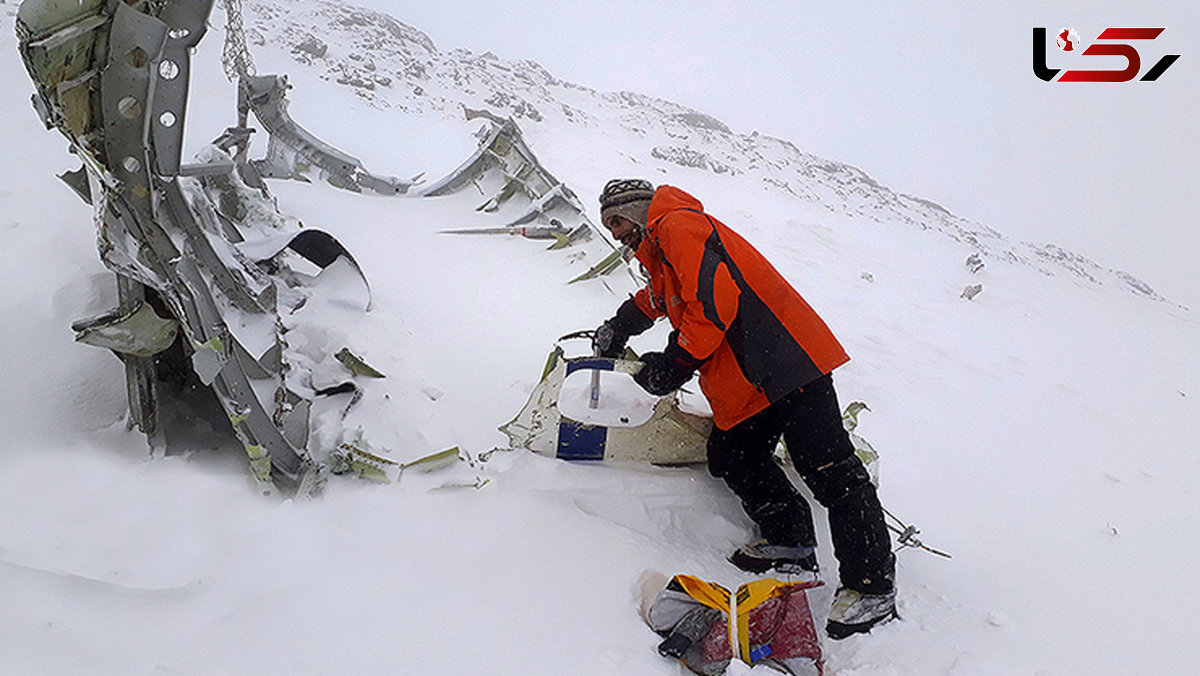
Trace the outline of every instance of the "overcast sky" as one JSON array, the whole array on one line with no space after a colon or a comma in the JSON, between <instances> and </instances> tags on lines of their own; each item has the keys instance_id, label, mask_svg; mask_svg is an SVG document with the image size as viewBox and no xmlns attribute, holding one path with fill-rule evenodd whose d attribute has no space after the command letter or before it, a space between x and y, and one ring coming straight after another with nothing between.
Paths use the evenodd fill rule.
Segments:
<instances>
[{"instance_id":1,"label":"overcast sky","mask_svg":"<svg viewBox=\"0 0 1200 676\"><path fill-rule=\"evenodd\" d=\"M1200 222L1195 205L1200 188L1200 137L1195 128L1200 92L1200 2L905 2L901 3L665 0L644 3L447 0L350 0L381 9L427 33L442 51L461 47L510 59L535 59L558 77L605 91L626 89L670 99L717 116L738 132L758 131L791 140L804 150L858 166L892 189L937 201L966 218L982 222L1016 238L1055 243L1142 278L1166 296L1200 311ZM1136 42L1144 73L1164 54L1182 55L1156 82L1098 83L1045 83L1032 74L1032 28L1049 29L1048 67L1067 69L1122 69L1124 57L1082 56L1057 50L1052 35L1064 28L1075 28L1085 48L1107 27L1166 27L1157 40Z\"/></svg>"}]
</instances>

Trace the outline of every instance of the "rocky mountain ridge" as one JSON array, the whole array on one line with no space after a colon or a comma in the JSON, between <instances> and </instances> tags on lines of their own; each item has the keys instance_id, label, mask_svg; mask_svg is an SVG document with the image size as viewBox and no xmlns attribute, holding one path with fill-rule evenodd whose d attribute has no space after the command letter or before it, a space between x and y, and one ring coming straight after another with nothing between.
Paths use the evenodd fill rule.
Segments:
<instances>
[{"instance_id":1,"label":"rocky mountain ridge","mask_svg":"<svg viewBox=\"0 0 1200 676\"><path fill-rule=\"evenodd\" d=\"M710 115L663 99L632 92L602 92L557 78L538 63L527 60L506 61L491 53L477 54L461 48L442 52L426 34L384 13L331 0L247 0L244 6L247 41L251 49L285 49L296 62L317 70L322 78L351 89L371 105L410 114L454 114L466 108L483 108L524 125L575 125L598 130L614 123L642 144L640 161L659 161L719 174L757 177L764 185L803 201L819 204L832 212L879 221L891 220L938 232L977 251L983 259L1026 265L1050 276L1065 274L1096 285L1117 287L1156 301L1166 300L1142 280L1055 245L1014 241L988 226L959 217L937 203L895 191L878 183L859 168L806 153L789 141L758 133L740 134Z\"/></svg>"}]
</instances>

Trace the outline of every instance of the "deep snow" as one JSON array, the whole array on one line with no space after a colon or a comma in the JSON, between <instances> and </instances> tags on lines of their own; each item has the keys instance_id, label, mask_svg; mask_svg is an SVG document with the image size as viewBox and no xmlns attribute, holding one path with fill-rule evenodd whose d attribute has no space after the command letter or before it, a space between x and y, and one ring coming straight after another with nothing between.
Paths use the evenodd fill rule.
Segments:
<instances>
[{"instance_id":1,"label":"deep snow","mask_svg":"<svg viewBox=\"0 0 1200 676\"><path fill-rule=\"evenodd\" d=\"M43 129L28 102L31 86L15 53L10 5L3 5L0 78L7 138L0 161L0 223L10 256L0 273L4 451L0 455L0 666L4 673L180 673L679 674L682 668L654 654L655 637L638 618L634 600L643 571L687 572L731 586L748 578L723 561L729 550L752 535L734 497L702 470L572 465L520 451L498 451L453 471L490 479L482 489L441 488L445 475L407 473L393 486L335 479L318 501L281 502L256 496L242 457L228 448L150 460L141 436L125 431L122 372L112 355L71 342L70 321L108 308L115 293L95 251L90 211L52 176L75 167L60 137ZM634 173L682 187L762 249L825 317L854 359L834 375L842 402L867 401L858 431L883 453L881 498L892 511L920 526L926 541L955 555L948 561L910 550L899 555L900 622L826 647L831 671L841 676L1021 674L1194 674L1200 667L1192 600L1200 596L1200 359L1196 315L1174 305L993 258L974 276L963 265L969 245L898 220L858 217L766 188L752 176L719 174L653 159L642 138L600 118L587 127L521 122L534 151L591 206L605 178ZM594 283L566 286L584 263L521 238L439 236L437 230L485 224L471 195L419 200L355 195L318 184L272 185L283 212L334 233L357 257L376 291L373 310L342 330L387 379L375 383L365 430L402 460L457 444L474 459L506 441L496 429L522 406L557 335L598 324L627 291ZM440 176L472 150L474 125L437 110L414 116L374 105L270 43L254 47L260 71L290 74L294 118L380 172ZM198 146L231 123L233 94L218 67L219 29L198 53L188 130ZM654 350L665 337L660 326L633 346ZM822 565L828 576L835 568L823 528ZM958 294L975 281L985 290L971 302Z\"/></svg>"}]
</instances>

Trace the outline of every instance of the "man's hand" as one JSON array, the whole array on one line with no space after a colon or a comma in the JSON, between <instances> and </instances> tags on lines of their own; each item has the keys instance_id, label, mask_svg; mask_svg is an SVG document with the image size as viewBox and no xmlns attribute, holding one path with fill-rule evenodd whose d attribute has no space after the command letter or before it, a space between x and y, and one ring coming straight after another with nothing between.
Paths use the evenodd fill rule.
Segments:
<instances>
[{"instance_id":1,"label":"man's hand","mask_svg":"<svg viewBox=\"0 0 1200 676\"><path fill-rule=\"evenodd\" d=\"M642 388L652 395L661 396L668 394L680 388L691 378L693 373L703 362L694 358L676 343L676 338L674 334L664 352L650 352L642 355L641 359L645 365L633 378Z\"/></svg>"},{"instance_id":2,"label":"man's hand","mask_svg":"<svg viewBox=\"0 0 1200 676\"><path fill-rule=\"evenodd\" d=\"M596 329L593 341L593 348L598 356L616 359L623 356L627 342L631 336L642 333L653 325L653 320L646 316L637 306L631 297L625 301L618 309L615 316L607 320Z\"/></svg>"},{"instance_id":3,"label":"man's hand","mask_svg":"<svg viewBox=\"0 0 1200 676\"><path fill-rule=\"evenodd\" d=\"M613 326L612 320L607 320L595 330L593 340L593 348L596 355L615 359L623 355L629 336L624 333L619 333Z\"/></svg>"}]
</instances>

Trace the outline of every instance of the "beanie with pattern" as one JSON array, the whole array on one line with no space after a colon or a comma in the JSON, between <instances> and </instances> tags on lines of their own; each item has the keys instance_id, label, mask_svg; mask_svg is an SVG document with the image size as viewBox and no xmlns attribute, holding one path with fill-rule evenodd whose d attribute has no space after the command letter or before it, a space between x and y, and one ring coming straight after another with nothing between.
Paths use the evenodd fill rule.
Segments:
<instances>
[{"instance_id":1,"label":"beanie with pattern","mask_svg":"<svg viewBox=\"0 0 1200 676\"><path fill-rule=\"evenodd\" d=\"M617 215L625 218L644 228L647 221L650 202L654 196L655 189L651 183L643 179L612 179L605 185L599 199L601 208L601 222L605 223L610 216Z\"/></svg>"}]
</instances>

